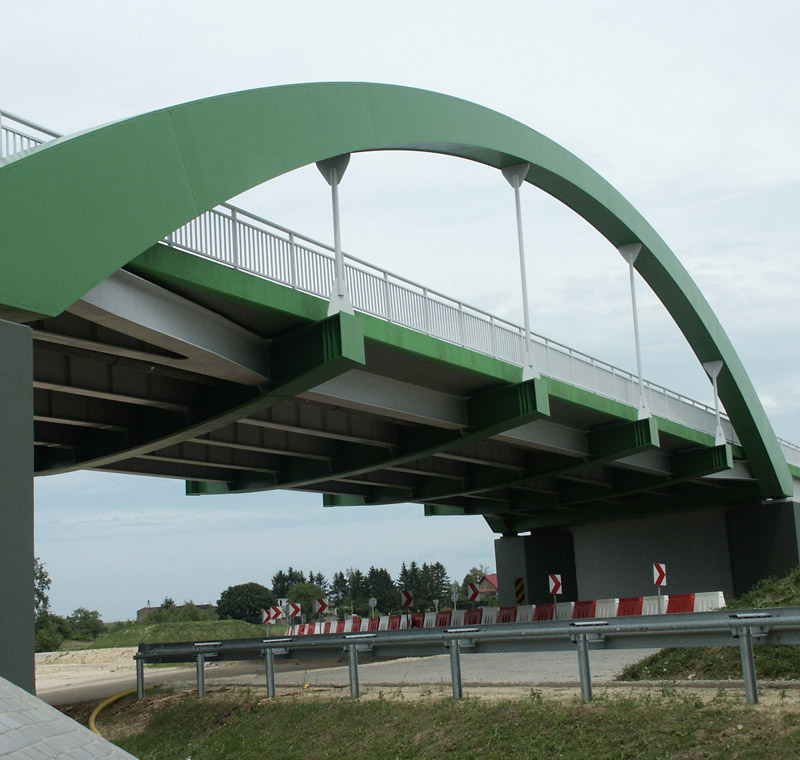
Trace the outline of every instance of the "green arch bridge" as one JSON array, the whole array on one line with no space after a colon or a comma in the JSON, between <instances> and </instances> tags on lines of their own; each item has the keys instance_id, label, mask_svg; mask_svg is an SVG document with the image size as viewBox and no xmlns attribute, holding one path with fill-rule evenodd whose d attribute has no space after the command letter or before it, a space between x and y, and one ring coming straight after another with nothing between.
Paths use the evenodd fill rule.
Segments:
<instances>
[{"instance_id":1,"label":"green arch bridge","mask_svg":"<svg viewBox=\"0 0 800 760\"><path fill-rule=\"evenodd\" d=\"M235 93L165 109L65 137L0 111L0 417L0 454L4 617L0 675L32 689L32 477L88 469L181 478L191 495L294 489L320 492L327 507L419 503L428 515L482 515L495 533L501 593L512 594L513 578L524 578L526 602L547 598L546 573L561 572L567 599L638 595L649 590L652 560L670 564L670 591L741 591L760 577L798 564L798 516L793 490L800 473L798 448L777 439L741 362L705 299L666 243L617 191L575 156L523 124L472 103L427 91L386 85L345 83L296 85ZM557 198L590 223L618 249L655 292L714 381L726 415L616 368L520 328L372 266L227 204L228 198L296 168L317 162L335 191L349 154L377 150L411 150L449 154L503 170Z\"/></svg>"}]
</instances>

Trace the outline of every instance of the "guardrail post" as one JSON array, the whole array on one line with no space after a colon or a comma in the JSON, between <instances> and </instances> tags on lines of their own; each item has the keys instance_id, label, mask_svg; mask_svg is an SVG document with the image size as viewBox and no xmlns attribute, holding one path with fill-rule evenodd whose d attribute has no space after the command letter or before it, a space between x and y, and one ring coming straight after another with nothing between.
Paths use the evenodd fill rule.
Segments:
<instances>
[{"instance_id":1,"label":"guardrail post","mask_svg":"<svg viewBox=\"0 0 800 760\"><path fill-rule=\"evenodd\" d=\"M357 646L353 644L348 647L349 663L350 692L351 698L358 699L360 695L359 689L358 670L358 659Z\"/></svg>"},{"instance_id":2,"label":"guardrail post","mask_svg":"<svg viewBox=\"0 0 800 760\"><path fill-rule=\"evenodd\" d=\"M449 642L451 678L452 682L453 698L457 700L461 699L463 695L460 662L460 657L459 644L458 640L454 639Z\"/></svg>"},{"instance_id":3,"label":"guardrail post","mask_svg":"<svg viewBox=\"0 0 800 760\"><path fill-rule=\"evenodd\" d=\"M144 661L138 658L136 662L137 696L137 700L143 700L145 695L144 676Z\"/></svg>"},{"instance_id":4,"label":"guardrail post","mask_svg":"<svg viewBox=\"0 0 800 760\"><path fill-rule=\"evenodd\" d=\"M275 665L274 652L270 647L265 650L266 668L266 678L267 694L268 698L274 699L276 697L275 678Z\"/></svg>"},{"instance_id":5,"label":"guardrail post","mask_svg":"<svg viewBox=\"0 0 800 760\"><path fill-rule=\"evenodd\" d=\"M584 703L592 701L593 696L591 679L588 638L586 634L580 634L577 638L577 647L579 672L581 687L582 700Z\"/></svg>"},{"instance_id":6,"label":"guardrail post","mask_svg":"<svg viewBox=\"0 0 800 760\"><path fill-rule=\"evenodd\" d=\"M746 700L748 704L757 704L759 701L756 672L755 668L751 629L748 627L743 627L739 633L740 649L744 684L745 688Z\"/></svg>"},{"instance_id":7,"label":"guardrail post","mask_svg":"<svg viewBox=\"0 0 800 760\"><path fill-rule=\"evenodd\" d=\"M431 334L431 325L430 306L428 292L427 288L423 288L423 322L424 332L429 335Z\"/></svg>"},{"instance_id":8,"label":"guardrail post","mask_svg":"<svg viewBox=\"0 0 800 760\"><path fill-rule=\"evenodd\" d=\"M196 655L197 690L199 698L205 697L206 693L204 672L205 658L204 654L200 653Z\"/></svg>"}]
</instances>

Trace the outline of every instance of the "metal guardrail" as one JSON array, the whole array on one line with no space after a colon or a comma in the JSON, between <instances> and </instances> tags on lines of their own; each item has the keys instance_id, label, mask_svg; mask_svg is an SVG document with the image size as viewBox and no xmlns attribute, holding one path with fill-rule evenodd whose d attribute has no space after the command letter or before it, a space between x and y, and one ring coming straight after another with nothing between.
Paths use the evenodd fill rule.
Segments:
<instances>
[{"instance_id":1,"label":"metal guardrail","mask_svg":"<svg viewBox=\"0 0 800 760\"><path fill-rule=\"evenodd\" d=\"M332 247L232 205L223 203L180 228L163 240L167 245L322 298L328 298L333 275ZM523 328L410 280L374 266L361 259L345 253L345 272L355 309L426 334L522 366L524 346ZM632 373L535 333L533 337L535 365L542 374L633 407L638 406L638 379ZM715 409L650 381L644 381L646 398L652 414L713 435L716 429ZM0 109L0 158L60 136L51 130ZM800 466L800 447L780 439L788 463ZM722 424L727 441L740 443L729 420L724 414Z\"/></svg>"},{"instance_id":2,"label":"metal guardrail","mask_svg":"<svg viewBox=\"0 0 800 760\"><path fill-rule=\"evenodd\" d=\"M160 644L141 644L135 657L139 700L144 698L144 663L196 662L198 695L205 696L205 662L238 661L264 659L266 664L266 682L268 697L275 698L275 658L348 658L351 697L359 698L358 656L402 657L432 655L449 652L453 694L455 700L463 696L460 659L461 652L476 653L577 650L582 697L585 702L592 699L590 648L623 649L669 647L740 646L745 693L748 703L758 703L758 694L753 652L753 644L800 644L800 607L793 607L600 619L503 624L436 629L426 629L276 638Z\"/></svg>"}]
</instances>

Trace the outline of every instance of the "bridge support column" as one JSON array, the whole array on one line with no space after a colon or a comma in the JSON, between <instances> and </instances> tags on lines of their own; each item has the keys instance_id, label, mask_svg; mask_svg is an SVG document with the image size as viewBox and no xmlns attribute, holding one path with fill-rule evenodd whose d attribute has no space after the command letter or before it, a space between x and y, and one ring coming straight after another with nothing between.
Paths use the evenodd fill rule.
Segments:
<instances>
[{"instance_id":1,"label":"bridge support column","mask_svg":"<svg viewBox=\"0 0 800 760\"><path fill-rule=\"evenodd\" d=\"M800 564L800 501L785 501L760 504L743 504L730 507L725 514L730 557L731 571L734 595L739 595L745 592L761 579L773 576L782 577Z\"/></svg>"},{"instance_id":2,"label":"bridge support column","mask_svg":"<svg viewBox=\"0 0 800 760\"><path fill-rule=\"evenodd\" d=\"M549 594L548 577L552 572L562 575L563 593L561 599L568 601L577 600L577 586L573 538L571 533L544 529L533 531L530 536L503 536L495 541L495 552L499 591L499 604L505 606L553 602ZM517 579L522 579L522 599L516 593L520 586Z\"/></svg>"},{"instance_id":3,"label":"bridge support column","mask_svg":"<svg viewBox=\"0 0 800 760\"><path fill-rule=\"evenodd\" d=\"M33 597L34 579L33 508L33 448L32 331L26 326L0 321L0 527L0 609L3 623L0 627L0 676L31 692L35 692L34 667L35 638Z\"/></svg>"}]
</instances>

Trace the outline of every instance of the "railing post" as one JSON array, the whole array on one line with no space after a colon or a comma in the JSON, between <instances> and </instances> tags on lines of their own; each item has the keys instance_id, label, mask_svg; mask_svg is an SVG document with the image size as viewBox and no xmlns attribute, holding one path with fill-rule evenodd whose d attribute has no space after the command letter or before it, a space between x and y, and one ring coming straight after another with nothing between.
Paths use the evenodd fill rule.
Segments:
<instances>
[{"instance_id":1,"label":"railing post","mask_svg":"<svg viewBox=\"0 0 800 760\"><path fill-rule=\"evenodd\" d=\"M759 701L756 672L755 668L751 629L748 627L743 627L739 633L741 661L746 698L747 704L757 704Z\"/></svg>"},{"instance_id":2,"label":"railing post","mask_svg":"<svg viewBox=\"0 0 800 760\"><path fill-rule=\"evenodd\" d=\"M430 317L430 306L428 292L427 288L423 288L423 322L424 332L429 335L431 334Z\"/></svg>"},{"instance_id":3,"label":"railing post","mask_svg":"<svg viewBox=\"0 0 800 760\"><path fill-rule=\"evenodd\" d=\"M137 696L137 700L143 700L145 695L144 676L144 661L138 658L136 662Z\"/></svg>"},{"instance_id":4,"label":"railing post","mask_svg":"<svg viewBox=\"0 0 800 760\"><path fill-rule=\"evenodd\" d=\"M274 651L270 648L265 649L266 671L266 676L267 696L272 699L276 697L275 680L275 664Z\"/></svg>"},{"instance_id":5,"label":"railing post","mask_svg":"<svg viewBox=\"0 0 800 760\"><path fill-rule=\"evenodd\" d=\"M202 698L206 696L204 669L205 661L205 657L203 653L196 654L196 668L197 686L198 696Z\"/></svg>"},{"instance_id":6,"label":"railing post","mask_svg":"<svg viewBox=\"0 0 800 760\"><path fill-rule=\"evenodd\" d=\"M458 320L459 332L459 339L461 347L466 345L465 334L465 325L463 307L463 303L459 302Z\"/></svg>"},{"instance_id":7,"label":"railing post","mask_svg":"<svg viewBox=\"0 0 800 760\"><path fill-rule=\"evenodd\" d=\"M293 288L297 288L297 253L294 233L289 233L290 255L290 283Z\"/></svg>"},{"instance_id":8,"label":"railing post","mask_svg":"<svg viewBox=\"0 0 800 760\"><path fill-rule=\"evenodd\" d=\"M238 229L236 209L231 207L231 245L233 261L233 265L235 269L240 269L239 252Z\"/></svg>"},{"instance_id":9,"label":"railing post","mask_svg":"<svg viewBox=\"0 0 800 760\"><path fill-rule=\"evenodd\" d=\"M353 644L348 646L349 669L350 693L352 699L358 699L360 695L359 689L358 670L358 660L357 645Z\"/></svg>"},{"instance_id":10,"label":"railing post","mask_svg":"<svg viewBox=\"0 0 800 760\"><path fill-rule=\"evenodd\" d=\"M577 638L578 663L581 686L582 701L585 703L592 701L593 696L591 679L588 638L586 634L579 634Z\"/></svg>"},{"instance_id":11,"label":"railing post","mask_svg":"<svg viewBox=\"0 0 800 760\"><path fill-rule=\"evenodd\" d=\"M386 318L389 322L393 322L393 313L391 295L391 291L388 272L384 270L383 276L385 305L386 311Z\"/></svg>"},{"instance_id":12,"label":"railing post","mask_svg":"<svg viewBox=\"0 0 800 760\"><path fill-rule=\"evenodd\" d=\"M497 330L494 319L494 315L490 315L490 343L492 354L494 358L498 358L497 335Z\"/></svg>"},{"instance_id":13,"label":"railing post","mask_svg":"<svg viewBox=\"0 0 800 760\"><path fill-rule=\"evenodd\" d=\"M450 665L453 695L453 699L460 700L463 695L460 663L459 641L455 638L449 642Z\"/></svg>"}]
</instances>

